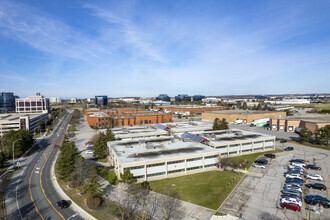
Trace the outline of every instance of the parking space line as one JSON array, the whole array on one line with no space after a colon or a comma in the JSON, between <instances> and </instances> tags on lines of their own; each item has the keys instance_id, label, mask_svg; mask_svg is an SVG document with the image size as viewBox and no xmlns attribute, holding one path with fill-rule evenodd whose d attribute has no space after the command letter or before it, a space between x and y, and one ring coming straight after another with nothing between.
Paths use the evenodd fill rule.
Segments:
<instances>
[{"instance_id":1,"label":"parking space line","mask_svg":"<svg viewBox=\"0 0 330 220\"><path fill-rule=\"evenodd\" d=\"M202 212L197 216L197 218L198 220L201 215L206 209L205 207Z\"/></svg>"},{"instance_id":2,"label":"parking space line","mask_svg":"<svg viewBox=\"0 0 330 220\"><path fill-rule=\"evenodd\" d=\"M177 210L179 210L183 207L189 203L185 203Z\"/></svg>"},{"instance_id":3,"label":"parking space line","mask_svg":"<svg viewBox=\"0 0 330 220\"><path fill-rule=\"evenodd\" d=\"M196 209L196 205L194 205L192 209L189 209L191 210L187 212L186 215L187 216L195 207Z\"/></svg>"}]
</instances>

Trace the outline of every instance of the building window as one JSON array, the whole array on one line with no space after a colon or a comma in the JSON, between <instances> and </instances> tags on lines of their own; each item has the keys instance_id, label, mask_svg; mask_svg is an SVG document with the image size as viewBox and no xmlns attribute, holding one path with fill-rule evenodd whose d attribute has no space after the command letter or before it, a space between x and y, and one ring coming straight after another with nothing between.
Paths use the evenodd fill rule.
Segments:
<instances>
[{"instance_id":1,"label":"building window","mask_svg":"<svg viewBox=\"0 0 330 220\"><path fill-rule=\"evenodd\" d=\"M277 125L276 127L276 124L273 124L272 127L274 129L276 129Z\"/></svg>"},{"instance_id":2,"label":"building window","mask_svg":"<svg viewBox=\"0 0 330 220\"><path fill-rule=\"evenodd\" d=\"M149 120L149 124L151 124L151 120Z\"/></svg>"},{"instance_id":3,"label":"building window","mask_svg":"<svg viewBox=\"0 0 330 220\"><path fill-rule=\"evenodd\" d=\"M245 149L247 150L242 150L242 152L252 152L252 149Z\"/></svg>"},{"instance_id":4,"label":"building window","mask_svg":"<svg viewBox=\"0 0 330 220\"><path fill-rule=\"evenodd\" d=\"M239 152L235 151L232 151L234 152L229 152L230 156L232 154L237 154Z\"/></svg>"},{"instance_id":5,"label":"building window","mask_svg":"<svg viewBox=\"0 0 330 220\"><path fill-rule=\"evenodd\" d=\"M213 155L209 156L205 156L204 159L207 159L216 158L220 155Z\"/></svg>"},{"instance_id":6,"label":"building window","mask_svg":"<svg viewBox=\"0 0 330 220\"><path fill-rule=\"evenodd\" d=\"M130 167L124 168L124 171L128 170L127 169L131 170L142 169L145 167L143 165L141 166Z\"/></svg>"},{"instance_id":7,"label":"building window","mask_svg":"<svg viewBox=\"0 0 330 220\"><path fill-rule=\"evenodd\" d=\"M154 164L150 164L146 166L149 168L150 167L162 166L166 164L164 163L158 163Z\"/></svg>"},{"instance_id":8,"label":"building window","mask_svg":"<svg viewBox=\"0 0 330 220\"><path fill-rule=\"evenodd\" d=\"M141 175L140 176L136 176L134 177L138 179L145 178L145 175Z\"/></svg>"},{"instance_id":9,"label":"building window","mask_svg":"<svg viewBox=\"0 0 330 220\"><path fill-rule=\"evenodd\" d=\"M284 125L280 125L280 130L284 130Z\"/></svg>"},{"instance_id":10,"label":"building window","mask_svg":"<svg viewBox=\"0 0 330 220\"><path fill-rule=\"evenodd\" d=\"M263 142L261 141L256 141L258 142L254 142L254 144L259 144Z\"/></svg>"},{"instance_id":11,"label":"building window","mask_svg":"<svg viewBox=\"0 0 330 220\"><path fill-rule=\"evenodd\" d=\"M273 144L274 140L265 140L265 142L272 142Z\"/></svg>"},{"instance_id":12,"label":"building window","mask_svg":"<svg viewBox=\"0 0 330 220\"><path fill-rule=\"evenodd\" d=\"M253 143L251 142L247 142L249 143L242 143L243 146L250 145Z\"/></svg>"},{"instance_id":13,"label":"building window","mask_svg":"<svg viewBox=\"0 0 330 220\"><path fill-rule=\"evenodd\" d=\"M213 167L217 167L218 164L214 163L216 164L209 164L204 166L204 168Z\"/></svg>"},{"instance_id":14,"label":"building window","mask_svg":"<svg viewBox=\"0 0 330 220\"><path fill-rule=\"evenodd\" d=\"M179 160L177 161L171 161L167 163L168 165L171 164L184 163L184 160Z\"/></svg>"},{"instance_id":15,"label":"building window","mask_svg":"<svg viewBox=\"0 0 330 220\"><path fill-rule=\"evenodd\" d=\"M158 172L160 173L147 174L147 177L151 177L156 176L165 175L165 172Z\"/></svg>"},{"instance_id":16,"label":"building window","mask_svg":"<svg viewBox=\"0 0 330 220\"><path fill-rule=\"evenodd\" d=\"M217 146L216 149L227 148L227 145L223 146Z\"/></svg>"},{"instance_id":17,"label":"building window","mask_svg":"<svg viewBox=\"0 0 330 220\"><path fill-rule=\"evenodd\" d=\"M191 170L202 169L202 166L195 166L197 167L193 167L187 168L187 170Z\"/></svg>"},{"instance_id":18,"label":"building window","mask_svg":"<svg viewBox=\"0 0 330 220\"><path fill-rule=\"evenodd\" d=\"M229 147L238 147L240 145L238 144L232 144L234 145L229 145Z\"/></svg>"},{"instance_id":19,"label":"building window","mask_svg":"<svg viewBox=\"0 0 330 220\"><path fill-rule=\"evenodd\" d=\"M198 157L200 158L193 158L187 159L187 162L193 161L202 160L202 157Z\"/></svg>"},{"instance_id":20,"label":"building window","mask_svg":"<svg viewBox=\"0 0 330 220\"><path fill-rule=\"evenodd\" d=\"M227 155L227 153L221 153L221 156Z\"/></svg>"},{"instance_id":21,"label":"building window","mask_svg":"<svg viewBox=\"0 0 330 220\"><path fill-rule=\"evenodd\" d=\"M168 171L168 174L182 172L184 172L185 169L180 169L176 170Z\"/></svg>"}]
</instances>

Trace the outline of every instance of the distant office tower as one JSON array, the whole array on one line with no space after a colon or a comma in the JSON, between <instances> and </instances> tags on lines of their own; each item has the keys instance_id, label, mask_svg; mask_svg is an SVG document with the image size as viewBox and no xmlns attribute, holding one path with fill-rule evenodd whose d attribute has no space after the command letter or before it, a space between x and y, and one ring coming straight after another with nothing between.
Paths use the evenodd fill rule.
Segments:
<instances>
[{"instance_id":1,"label":"distant office tower","mask_svg":"<svg viewBox=\"0 0 330 220\"><path fill-rule=\"evenodd\" d=\"M75 98L70 98L69 103L70 104L76 104L77 103L77 99Z\"/></svg>"},{"instance_id":2,"label":"distant office tower","mask_svg":"<svg viewBox=\"0 0 330 220\"><path fill-rule=\"evenodd\" d=\"M175 96L175 101L179 102L184 101L191 101L191 96L189 96L186 94L180 94L177 96Z\"/></svg>"},{"instance_id":3,"label":"distant office tower","mask_svg":"<svg viewBox=\"0 0 330 220\"><path fill-rule=\"evenodd\" d=\"M166 94L160 94L157 98L156 96L156 100L166 101L169 102L170 101L170 97Z\"/></svg>"},{"instance_id":4,"label":"distant office tower","mask_svg":"<svg viewBox=\"0 0 330 220\"><path fill-rule=\"evenodd\" d=\"M60 103L62 102L61 97L52 97L51 96L50 101L51 104Z\"/></svg>"},{"instance_id":5,"label":"distant office tower","mask_svg":"<svg viewBox=\"0 0 330 220\"><path fill-rule=\"evenodd\" d=\"M14 96L14 93L8 92L10 93L5 92L1 92L3 93L0 93L0 112L8 112L15 111L15 98L18 98L18 96Z\"/></svg>"},{"instance_id":6,"label":"distant office tower","mask_svg":"<svg viewBox=\"0 0 330 220\"><path fill-rule=\"evenodd\" d=\"M202 101L205 97L206 96L200 95L194 95L193 97L193 101Z\"/></svg>"},{"instance_id":7,"label":"distant office tower","mask_svg":"<svg viewBox=\"0 0 330 220\"><path fill-rule=\"evenodd\" d=\"M39 95L35 96L28 96L28 98L17 98L16 101L16 112L19 113L48 113L49 111L49 99L44 97L39 94L41 93L36 93Z\"/></svg>"},{"instance_id":8,"label":"distant office tower","mask_svg":"<svg viewBox=\"0 0 330 220\"><path fill-rule=\"evenodd\" d=\"M108 97L106 96L95 96L95 105L101 105L106 106L108 103Z\"/></svg>"}]
</instances>

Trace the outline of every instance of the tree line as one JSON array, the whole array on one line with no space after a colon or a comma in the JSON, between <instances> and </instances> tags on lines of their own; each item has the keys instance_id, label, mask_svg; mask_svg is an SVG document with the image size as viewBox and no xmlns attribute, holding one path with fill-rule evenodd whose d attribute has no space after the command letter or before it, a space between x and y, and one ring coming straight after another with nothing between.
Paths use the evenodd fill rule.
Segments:
<instances>
[{"instance_id":1,"label":"tree line","mask_svg":"<svg viewBox=\"0 0 330 220\"><path fill-rule=\"evenodd\" d=\"M323 127L318 129L313 133L312 131L307 128L303 128L301 129L299 134L300 138L300 142L311 142L320 145L329 145L330 133L330 125L327 125Z\"/></svg>"},{"instance_id":2,"label":"tree line","mask_svg":"<svg viewBox=\"0 0 330 220\"><path fill-rule=\"evenodd\" d=\"M229 129L228 124L226 121L226 120L224 117L221 121L219 118L215 118L213 125L213 130L222 130Z\"/></svg>"}]
</instances>

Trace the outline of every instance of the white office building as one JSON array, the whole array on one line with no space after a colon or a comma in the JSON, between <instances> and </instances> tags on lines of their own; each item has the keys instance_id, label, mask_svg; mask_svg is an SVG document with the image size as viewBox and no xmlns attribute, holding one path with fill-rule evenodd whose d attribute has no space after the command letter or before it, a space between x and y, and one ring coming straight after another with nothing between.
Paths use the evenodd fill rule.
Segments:
<instances>
[{"instance_id":1,"label":"white office building","mask_svg":"<svg viewBox=\"0 0 330 220\"><path fill-rule=\"evenodd\" d=\"M16 113L48 113L49 111L49 99L43 97L43 96L38 95L36 96L28 96L28 98L18 98L14 101L16 101Z\"/></svg>"},{"instance_id":2,"label":"white office building","mask_svg":"<svg viewBox=\"0 0 330 220\"><path fill-rule=\"evenodd\" d=\"M180 134L178 133L174 136L168 136L127 139L118 141L108 142L110 156L110 160L115 169L116 174L120 179L120 174L129 169L134 176L140 181L160 179L184 175L197 172L202 172L214 169L218 169L218 162L220 157L236 156L275 149L275 137L263 134L238 130L209 131L195 132L190 133L186 132Z\"/></svg>"},{"instance_id":3,"label":"white office building","mask_svg":"<svg viewBox=\"0 0 330 220\"><path fill-rule=\"evenodd\" d=\"M61 103L62 102L61 97L51 97L50 99L50 103L53 104Z\"/></svg>"}]
</instances>

